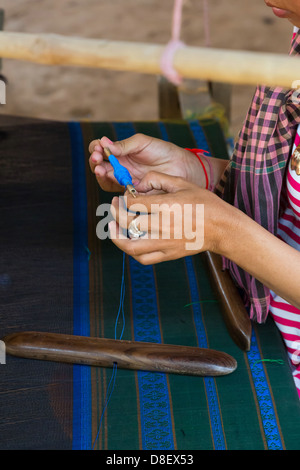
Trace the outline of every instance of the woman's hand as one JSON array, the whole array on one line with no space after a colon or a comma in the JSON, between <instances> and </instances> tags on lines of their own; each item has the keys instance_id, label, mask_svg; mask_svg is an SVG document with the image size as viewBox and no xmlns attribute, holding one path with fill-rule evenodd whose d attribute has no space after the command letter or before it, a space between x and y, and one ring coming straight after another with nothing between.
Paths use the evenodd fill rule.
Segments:
<instances>
[{"instance_id":1,"label":"woman's hand","mask_svg":"<svg viewBox=\"0 0 300 470\"><path fill-rule=\"evenodd\" d=\"M194 254L205 250L218 251L218 241L222 235L221 218L226 216L226 209L230 211L232 207L212 193L202 189L198 186L181 178L150 171L140 183L140 189L143 193L134 198L126 193L124 198L115 197L112 202L111 210L114 220L109 225L111 239L119 248L143 264L153 264ZM122 229L127 230L134 218L138 229L144 233L140 238L136 239L127 238Z\"/></svg>"},{"instance_id":2,"label":"woman's hand","mask_svg":"<svg viewBox=\"0 0 300 470\"><path fill-rule=\"evenodd\" d=\"M129 138L118 142L112 142L106 137L90 142L89 149L91 155L89 160L90 168L94 172L98 182L102 189L106 191L119 191L124 190L116 181L113 175L113 169L109 162L104 160L104 148L107 147L129 171L132 177L134 186L139 193L140 191L139 183L149 171L155 171L166 174L175 176L179 176L202 187L205 187L205 177L200 163L195 155L188 151L174 144L141 134L137 134Z\"/></svg>"}]
</instances>

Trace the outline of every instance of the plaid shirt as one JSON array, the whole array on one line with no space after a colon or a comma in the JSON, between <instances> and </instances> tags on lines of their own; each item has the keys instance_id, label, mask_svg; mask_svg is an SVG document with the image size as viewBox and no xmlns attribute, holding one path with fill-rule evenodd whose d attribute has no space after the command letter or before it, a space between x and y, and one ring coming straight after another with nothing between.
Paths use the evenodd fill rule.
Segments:
<instances>
[{"instance_id":1,"label":"plaid shirt","mask_svg":"<svg viewBox=\"0 0 300 470\"><path fill-rule=\"evenodd\" d=\"M278 220L286 202L285 187L285 180L286 168L300 120L300 93L296 90L289 90L259 86L256 90L244 124L234 149L232 158L221 179L216 191L223 199L237 207L273 234L277 235ZM268 314L270 302L270 290L239 267L229 259L223 258L223 267L229 270L234 280L244 293L244 301L250 308L250 318L260 322L265 322ZM294 33L290 51L291 55L300 54L300 33L297 28Z\"/></svg>"}]
</instances>

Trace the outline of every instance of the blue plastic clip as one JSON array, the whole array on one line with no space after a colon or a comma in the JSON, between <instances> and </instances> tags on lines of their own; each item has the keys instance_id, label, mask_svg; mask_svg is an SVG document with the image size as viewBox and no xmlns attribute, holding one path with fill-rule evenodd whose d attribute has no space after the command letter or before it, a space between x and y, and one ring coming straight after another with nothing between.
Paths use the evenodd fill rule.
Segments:
<instances>
[{"instance_id":1,"label":"blue plastic clip","mask_svg":"<svg viewBox=\"0 0 300 470\"><path fill-rule=\"evenodd\" d=\"M136 194L136 191L132 183L132 178L128 170L122 165L120 163L116 157L112 154L110 153L109 149L105 149L105 152L114 170L114 175L119 184L126 187L129 192L135 197L136 197L135 192Z\"/></svg>"}]
</instances>

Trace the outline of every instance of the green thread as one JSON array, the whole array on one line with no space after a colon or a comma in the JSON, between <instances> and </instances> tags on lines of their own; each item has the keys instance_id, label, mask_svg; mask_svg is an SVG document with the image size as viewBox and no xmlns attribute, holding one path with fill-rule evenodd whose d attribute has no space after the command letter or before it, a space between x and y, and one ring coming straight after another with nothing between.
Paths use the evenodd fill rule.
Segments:
<instances>
[{"instance_id":1,"label":"green thread","mask_svg":"<svg viewBox=\"0 0 300 470\"><path fill-rule=\"evenodd\" d=\"M88 260L90 260L91 256L91 252L88 247L85 246L85 248L84 246L85 250L88 254Z\"/></svg>"},{"instance_id":2,"label":"green thread","mask_svg":"<svg viewBox=\"0 0 300 470\"><path fill-rule=\"evenodd\" d=\"M284 361L280 359L260 359L262 360L258 360L254 362L253 366L254 366L258 363L260 362L264 362L275 363L283 365L284 363Z\"/></svg>"},{"instance_id":3,"label":"green thread","mask_svg":"<svg viewBox=\"0 0 300 470\"><path fill-rule=\"evenodd\" d=\"M207 300L203 300L189 303L185 305L184 304L184 308L195 304L202 303L218 302L218 300L208 299Z\"/></svg>"}]
</instances>

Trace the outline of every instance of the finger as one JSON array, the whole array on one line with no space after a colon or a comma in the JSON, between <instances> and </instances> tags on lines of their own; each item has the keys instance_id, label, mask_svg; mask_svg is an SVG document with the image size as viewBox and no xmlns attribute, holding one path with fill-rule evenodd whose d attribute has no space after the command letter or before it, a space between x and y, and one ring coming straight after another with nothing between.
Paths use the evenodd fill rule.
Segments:
<instances>
[{"instance_id":1,"label":"finger","mask_svg":"<svg viewBox=\"0 0 300 470\"><path fill-rule=\"evenodd\" d=\"M125 204L125 197L117 198L119 197L114 197L111 204L111 213L114 218L121 228L128 229L131 223L135 218L136 224L139 230L145 233L158 233L157 231L159 228L159 224L151 228L151 217L146 214L139 214L144 210L144 206L139 205L135 206L135 211L128 211Z\"/></svg>"},{"instance_id":2,"label":"finger","mask_svg":"<svg viewBox=\"0 0 300 470\"><path fill-rule=\"evenodd\" d=\"M173 194L162 192L153 192L146 194L137 193L135 198L130 197L126 198L126 205L128 210L133 212L137 212L139 208L141 208L140 212L151 214L155 214L164 210L168 205L171 209L175 203L180 204L178 197Z\"/></svg>"},{"instance_id":3,"label":"finger","mask_svg":"<svg viewBox=\"0 0 300 470\"><path fill-rule=\"evenodd\" d=\"M113 143L110 139L105 136L101 137L103 138L92 140L89 145L89 153L93 154L92 153L97 149L98 146L98 150L101 151L101 147L102 149L106 146L113 144Z\"/></svg>"},{"instance_id":4,"label":"finger","mask_svg":"<svg viewBox=\"0 0 300 470\"><path fill-rule=\"evenodd\" d=\"M103 157L100 155L99 159L97 159L97 164L96 162L92 160L92 156L90 157L89 161L92 172L99 175L100 176L102 176L110 171L112 171L112 167L110 163L108 162L103 161ZM92 155L94 155L95 151L94 153ZM103 169L103 170L101 169L102 167Z\"/></svg>"},{"instance_id":5,"label":"finger","mask_svg":"<svg viewBox=\"0 0 300 470\"><path fill-rule=\"evenodd\" d=\"M94 173L95 173L96 179L101 188L106 191L111 192L118 191L122 192L124 189L124 187L118 184L113 174L113 171L111 167L109 168L107 163L105 162L102 163L104 164L96 166Z\"/></svg>"},{"instance_id":6,"label":"finger","mask_svg":"<svg viewBox=\"0 0 300 470\"><path fill-rule=\"evenodd\" d=\"M150 171L145 176L139 183L139 193L148 193L152 191L163 193L173 193L185 188L187 183L184 179L176 176L172 176L162 173Z\"/></svg>"},{"instance_id":7,"label":"finger","mask_svg":"<svg viewBox=\"0 0 300 470\"><path fill-rule=\"evenodd\" d=\"M108 147L111 152L118 158L126 156L130 154L140 153L142 151L152 142L152 138L143 134L136 134L124 140L109 143L105 141L101 138L101 145Z\"/></svg>"},{"instance_id":8,"label":"finger","mask_svg":"<svg viewBox=\"0 0 300 470\"><path fill-rule=\"evenodd\" d=\"M96 139L92 141L91 141L89 145L89 148L88 149L90 154L94 153L95 147L100 145L100 139Z\"/></svg>"},{"instance_id":9,"label":"finger","mask_svg":"<svg viewBox=\"0 0 300 470\"><path fill-rule=\"evenodd\" d=\"M110 237L114 244L120 249L130 256L131 256L139 261L143 264L150 264L154 261L156 263L162 261L164 256L164 252L160 248L157 242L155 243L151 240L141 238L137 239L129 239L123 234L118 225L115 221L111 221L109 224Z\"/></svg>"},{"instance_id":10,"label":"finger","mask_svg":"<svg viewBox=\"0 0 300 470\"><path fill-rule=\"evenodd\" d=\"M89 165L92 172L94 173L95 171L96 166L102 163L103 161L103 154L99 151L94 150L89 159Z\"/></svg>"},{"instance_id":11,"label":"finger","mask_svg":"<svg viewBox=\"0 0 300 470\"><path fill-rule=\"evenodd\" d=\"M151 190L147 192L140 192L139 189L139 182L135 181L134 183L134 187L135 187L137 193L142 196L149 195L154 195L165 194L165 192L160 190ZM124 194L124 196L132 197L130 196L132 196L127 189Z\"/></svg>"},{"instance_id":12,"label":"finger","mask_svg":"<svg viewBox=\"0 0 300 470\"><path fill-rule=\"evenodd\" d=\"M92 141L89 145L89 151L91 154L89 160L89 164L92 171L94 172L95 169L97 165L101 164L104 160L108 160L104 152L104 146L112 144L112 141L106 137L102 137L101 139L97 139Z\"/></svg>"},{"instance_id":13,"label":"finger","mask_svg":"<svg viewBox=\"0 0 300 470\"><path fill-rule=\"evenodd\" d=\"M100 139L93 140L89 145L89 151L92 155L96 151L95 159L98 157L97 152L103 155L103 149L108 148L117 158L128 156L129 154L133 154L138 153L145 149L149 145L153 139L150 137L143 134L136 134L128 138L120 141L113 142L105 136Z\"/></svg>"},{"instance_id":14,"label":"finger","mask_svg":"<svg viewBox=\"0 0 300 470\"><path fill-rule=\"evenodd\" d=\"M119 239L126 240L127 240L127 238L125 234L124 234L119 226L116 221L111 221L108 225L110 236L111 240L114 242Z\"/></svg>"},{"instance_id":15,"label":"finger","mask_svg":"<svg viewBox=\"0 0 300 470\"><path fill-rule=\"evenodd\" d=\"M157 251L155 252L154 252L146 254L139 256L133 256L140 264L145 265L152 265L157 264L163 261L165 261L164 254L163 252Z\"/></svg>"},{"instance_id":16,"label":"finger","mask_svg":"<svg viewBox=\"0 0 300 470\"><path fill-rule=\"evenodd\" d=\"M124 211L124 218L126 214L127 214L130 219L131 220L140 214L148 214L149 210L148 212L146 205L142 203L136 202L137 198L132 196L133 195L127 196L125 195L121 197L114 197L112 200L112 206L115 211L114 214L119 214L119 212Z\"/></svg>"}]
</instances>

